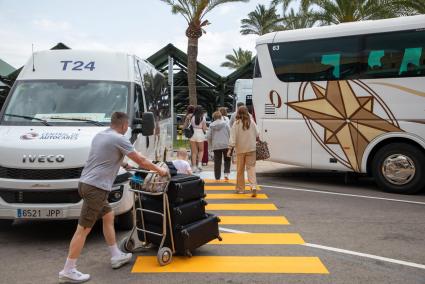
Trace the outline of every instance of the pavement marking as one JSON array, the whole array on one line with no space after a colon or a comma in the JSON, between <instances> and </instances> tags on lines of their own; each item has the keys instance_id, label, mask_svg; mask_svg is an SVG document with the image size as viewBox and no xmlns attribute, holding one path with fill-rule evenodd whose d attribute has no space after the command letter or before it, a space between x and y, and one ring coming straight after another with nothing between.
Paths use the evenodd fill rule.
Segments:
<instances>
[{"instance_id":1,"label":"pavement marking","mask_svg":"<svg viewBox=\"0 0 425 284\"><path fill-rule=\"evenodd\" d=\"M363 257L368 258L374 259L387 262L408 266L416 268L425 269L425 265L412 262L404 261L380 256L353 251L342 249L336 248L320 245L308 243L305 243L304 246L316 248L331 251L347 254Z\"/></svg>"},{"instance_id":2,"label":"pavement marking","mask_svg":"<svg viewBox=\"0 0 425 284\"><path fill-rule=\"evenodd\" d=\"M222 242L216 239L207 244L214 245L299 245L305 243L301 236L296 233L251 233L247 234L227 233L223 233L219 235L223 238Z\"/></svg>"},{"instance_id":3,"label":"pavement marking","mask_svg":"<svg viewBox=\"0 0 425 284\"><path fill-rule=\"evenodd\" d=\"M265 194L257 194L257 196L252 198L251 193L245 193L243 194L207 194L206 199L209 200L225 199L238 200L244 200L249 199L253 200L260 199L268 199L267 195Z\"/></svg>"},{"instance_id":4,"label":"pavement marking","mask_svg":"<svg viewBox=\"0 0 425 284\"><path fill-rule=\"evenodd\" d=\"M290 190L295 191L310 192L315 193L319 193L333 195L337 195L344 196L361 198L372 199L389 201L406 203L422 205L425 205L425 202L421 202L405 200L386 198L378 197L362 195L348 194L344 193L330 192L317 190L307 189L288 187L275 186L267 185L261 185L262 187L273 188Z\"/></svg>"},{"instance_id":5,"label":"pavement marking","mask_svg":"<svg viewBox=\"0 0 425 284\"><path fill-rule=\"evenodd\" d=\"M258 204L251 203L247 204L229 203L215 203L211 204L211 203L206 206L206 210L209 211L219 210L234 211L275 211L279 209L273 204L268 204L256 203Z\"/></svg>"},{"instance_id":6,"label":"pavement marking","mask_svg":"<svg viewBox=\"0 0 425 284\"><path fill-rule=\"evenodd\" d=\"M236 190L236 186L234 185L206 185L205 188L205 190L212 191L234 191ZM245 186L245 190L251 190L250 186ZM257 190L261 190L260 186L259 188L258 186Z\"/></svg>"},{"instance_id":7,"label":"pavement marking","mask_svg":"<svg viewBox=\"0 0 425 284\"><path fill-rule=\"evenodd\" d=\"M318 257L284 257L236 256L195 256L191 258L181 257L173 257L172 261L169 265L163 266L159 265L155 256L139 256L136 261L135 265L133 266L132 273L281 273L318 274L330 274Z\"/></svg>"},{"instance_id":8,"label":"pavement marking","mask_svg":"<svg viewBox=\"0 0 425 284\"><path fill-rule=\"evenodd\" d=\"M235 233L244 234L250 234L247 232L241 231L227 228L219 227L219 230L225 232Z\"/></svg>"},{"instance_id":9,"label":"pavement marking","mask_svg":"<svg viewBox=\"0 0 425 284\"><path fill-rule=\"evenodd\" d=\"M308 243L304 243L303 246L305 246L319 249L331 251L341 253L357 256L373 259L406 266L422 269L425 269L425 265L416 263L384 257L379 256L375 255L358 252L342 249L326 246ZM249 232L224 228L220 227L220 231L235 233L240 234L250 234Z\"/></svg>"},{"instance_id":10,"label":"pavement marking","mask_svg":"<svg viewBox=\"0 0 425 284\"><path fill-rule=\"evenodd\" d=\"M229 225L289 225L289 221L283 216L219 216L220 220L220 224Z\"/></svg>"},{"instance_id":11,"label":"pavement marking","mask_svg":"<svg viewBox=\"0 0 425 284\"><path fill-rule=\"evenodd\" d=\"M229 184L236 184L236 179L230 179L227 181L223 180L207 179L203 179L205 183L212 183ZM249 181L247 180L244 182L248 183Z\"/></svg>"}]
</instances>

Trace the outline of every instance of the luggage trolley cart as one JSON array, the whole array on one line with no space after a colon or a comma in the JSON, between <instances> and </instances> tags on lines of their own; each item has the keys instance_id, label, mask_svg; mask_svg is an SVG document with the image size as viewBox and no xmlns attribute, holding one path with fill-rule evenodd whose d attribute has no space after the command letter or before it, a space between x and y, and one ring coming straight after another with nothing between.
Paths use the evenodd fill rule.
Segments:
<instances>
[{"instance_id":1,"label":"luggage trolley cart","mask_svg":"<svg viewBox=\"0 0 425 284\"><path fill-rule=\"evenodd\" d=\"M146 178L140 183L132 181L130 183L130 189L134 194L133 214L134 222L133 228L130 234L120 242L120 246L124 251L133 252L139 249L146 249L151 247L147 240L147 234L151 234L162 238L161 242L158 249L157 257L158 263L162 266L169 264L172 260L172 257L175 252L174 238L173 234L167 190L170 180L169 176L167 181L155 181L158 176L156 172L136 169L132 172L146 174ZM146 229L144 217L144 212L145 212L162 216L162 233L153 232ZM143 208L142 199L142 195L155 196L162 196L163 206L162 212L148 210ZM164 246L168 233L170 236L171 248ZM144 242L140 241L138 232L143 232ZM140 216L141 227L138 227L137 217Z\"/></svg>"}]
</instances>

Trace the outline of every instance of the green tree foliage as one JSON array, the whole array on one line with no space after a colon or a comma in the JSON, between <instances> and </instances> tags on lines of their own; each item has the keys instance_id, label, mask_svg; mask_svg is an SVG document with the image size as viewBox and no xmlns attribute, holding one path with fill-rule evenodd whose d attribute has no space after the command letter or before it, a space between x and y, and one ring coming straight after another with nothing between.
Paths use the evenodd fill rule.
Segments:
<instances>
[{"instance_id":1,"label":"green tree foliage","mask_svg":"<svg viewBox=\"0 0 425 284\"><path fill-rule=\"evenodd\" d=\"M251 34L262 35L281 29L280 23L280 18L278 14L275 6L273 5L268 8L264 5L258 4L256 9L248 14L248 17L241 20L241 34L246 35Z\"/></svg>"},{"instance_id":2,"label":"green tree foliage","mask_svg":"<svg viewBox=\"0 0 425 284\"><path fill-rule=\"evenodd\" d=\"M224 62L220 65L223 67L227 67L231 69L238 69L243 66L247 64L253 60L253 56L251 51L241 49L240 47L238 50L233 49L233 54L229 54L225 56L226 60L228 60Z\"/></svg>"},{"instance_id":3,"label":"green tree foliage","mask_svg":"<svg viewBox=\"0 0 425 284\"><path fill-rule=\"evenodd\" d=\"M198 41L205 31L204 28L211 23L206 19L206 15L217 7L224 4L232 2L247 2L250 0L160 0L169 5L173 14L178 14L184 17L188 24L188 28L186 30L186 35L188 39L188 47L187 51L188 59L188 65L187 63L188 73L189 100L190 104L197 105L196 77L197 71Z\"/></svg>"}]
</instances>

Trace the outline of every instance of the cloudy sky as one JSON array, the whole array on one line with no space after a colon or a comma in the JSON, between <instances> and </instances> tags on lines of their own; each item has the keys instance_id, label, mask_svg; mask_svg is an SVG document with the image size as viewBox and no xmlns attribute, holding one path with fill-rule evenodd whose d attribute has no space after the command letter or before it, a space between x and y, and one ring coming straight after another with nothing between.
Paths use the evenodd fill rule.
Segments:
<instances>
[{"instance_id":1,"label":"cloudy sky","mask_svg":"<svg viewBox=\"0 0 425 284\"><path fill-rule=\"evenodd\" d=\"M167 44L172 43L185 52L187 47L187 40L184 34L187 25L183 17L171 14L170 7L158 0L122 0L118 1L106 0L44 0L40 1L26 0L0 0L0 58L15 67L23 66L31 54L31 43L35 45L35 50L49 49L57 43L62 42L74 49L116 50L132 53L144 58L148 57ZM225 55L231 53L233 48L255 49L255 36L240 36L240 20L253 10L257 4L268 4L271 0L251 0L250 3L236 3L224 4L206 17L212 24L207 27L207 34L200 39L200 49L199 60L220 74L225 75L231 72L229 69L220 67Z\"/></svg>"}]
</instances>

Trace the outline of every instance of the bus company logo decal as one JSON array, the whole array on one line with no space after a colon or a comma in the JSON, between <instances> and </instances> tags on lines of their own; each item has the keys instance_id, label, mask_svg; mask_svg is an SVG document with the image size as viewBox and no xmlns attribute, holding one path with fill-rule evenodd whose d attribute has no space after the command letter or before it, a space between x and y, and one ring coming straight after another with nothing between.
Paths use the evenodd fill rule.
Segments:
<instances>
[{"instance_id":1,"label":"bus company logo decal","mask_svg":"<svg viewBox=\"0 0 425 284\"><path fill-rule=\"evenodd\" d=\"M367 146L372 140L378 136L388 132L403 132L394 116L383 100L370 88L365 84L359 80L341 80L339 81L328 81L325 88L314 82L305 82L301 84L299 90L298 101L288 102L287 105L302 115L309 129L319 144L330 154L337 159L340 163L353 170L359 173L363 155ZM319 134L318 129L324 129L324 134ZM307 93L314 93L313 97L308 96ZM375 113L378 108L380 111L380 115Z\"/></svg>"},{"instance_id":2,"label":"bus company logo decal","mask_svg":"<svg viewBox=\"0 0 425 284\"><path fill-rule=\"evenodd\" d=\"M33 140L37 139L44 140L77 140L79 137L79 133L45 133L39 134L35 132L30 132L24 134L20 136L20 139L25 140Z\"/></svg>"},{"instance_id":3,"label":"bus company logo decal","mask_svg":"<svg viewBox=\"0 0 425 284\"><path fill-rule=\"evenodd\" d=\"M282 100L278 92L274 90L271 90L269 93L269 103L265 103L265 114L268 115L275 115L276 113L276 109L278 109L282 107Z\"/></svg>"},{"instance_id":4,"label":"bus company logo decal","mask_svg":"<svg viewBox=\"0 0 425 284\"><path fill-rule=\"evenodd\" d=\"M25 134L24 134L20 136L20 139L23 140L33 140L39 137L39 134L34 132L30 132Z\"/></svg>"}]
</instances>

